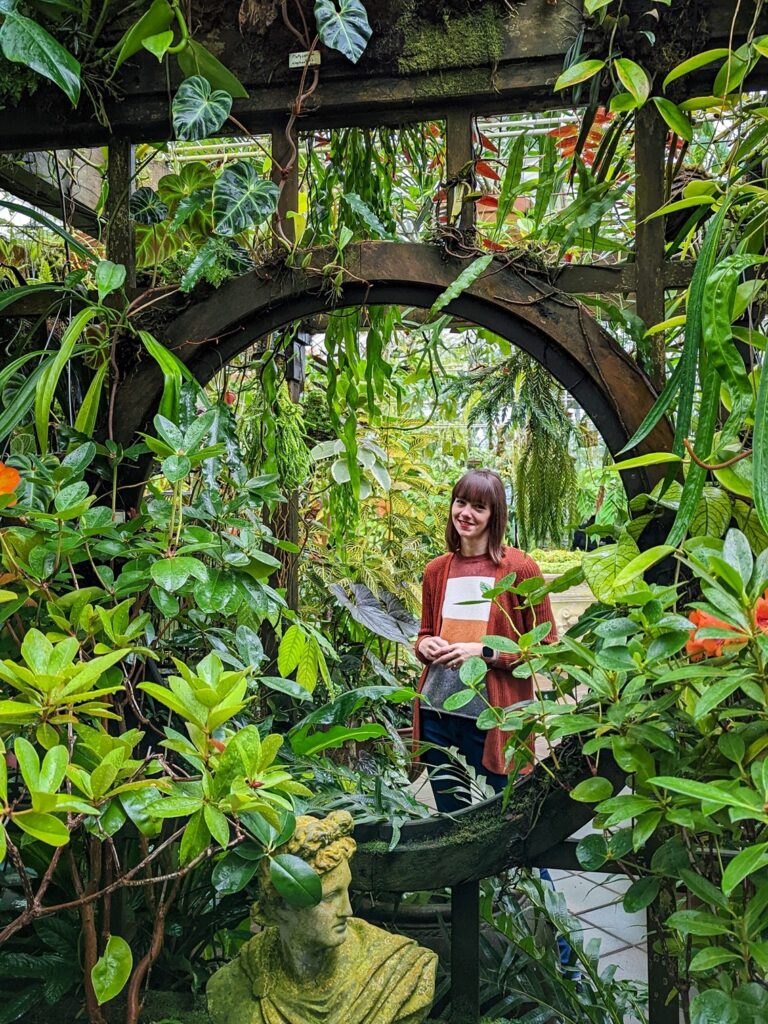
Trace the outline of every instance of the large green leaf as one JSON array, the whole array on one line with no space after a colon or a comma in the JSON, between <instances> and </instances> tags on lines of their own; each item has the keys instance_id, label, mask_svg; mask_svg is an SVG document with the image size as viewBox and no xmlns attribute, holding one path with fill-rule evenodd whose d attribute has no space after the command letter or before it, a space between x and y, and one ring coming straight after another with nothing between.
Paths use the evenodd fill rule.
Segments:
<instances>
[{"instance_id":1,"label":"large green leaf","mask_svg":"<svg viewBox=\"0 0 768 1024\"><path fill-rule=\"evenodd\" d=\"M130 197L129 208L131 219L137 223L148 226L160 223L168 217L168 207L151 187L143 186L135 191Z\"/></svg>"},{"instance_id":2,"label":"large green leaf","mask_svg":"<svg viewBox=\"0 0 768 1024\"><path fill-rule=\"evenodd\" d=\"M178 64L185 76L200 75L208 81L214 89L222 89L235 98L248 98L248 93L240 81L214 56L203 46L194 40L190 39L185 47L177 56Z\"/></svg>"},{"instance_id":3,"label":"large green leaf","mask_svg":"<svg viewBox=\"0 0 768 1024\"><path fill-rule=\"evenodd\" d=\"M185 141L194 141L205 138L220 129L230 114L233 98L223 90L212 90L210 83L201 76L194 76L182 82L177 91L172 103L173 124L177 139Z\"/></svg>"},{"instance_id":4,"label":"large green leaf","mask_svg":"<svg viewBox=\"0 0 768 1024\"><path fill-rule=\"evenodd\" d=\"M556 91L561 89L570 87L585 81L592 77L599 72L605 67L605 60L592 59L575 64L563 71L556 81L554 87Z\"/></svg>"},{"instance_id":5,"label":"large green leaf","mask_svg":"<svg viewBox=\"0 0 768 1024\"><path fill-rule=\"evenodd\" d=\"M289 905L300 908L312 907L318 904L322 898L322 884L319 876L306 861L294 855L288 854L278 854L270 860L270 880L277 892Z\"/></svg>"},{"instance_id":6,"label":"large green leaf","mask_svg":"<svg viewBox=\"0 0 768 1024\"><path fill-rule=\"evenodd\" d=\"M689 118L686 115L676 104L669 100L661 97L654 96L653 101L663 119L664 119L670 129L681 138L689 142L692 142L693 128Z\"/></svg>"},{"instance_id":7,"label":"large green leaf","mask_svg":"<svg viewBox=\"0 0 768 1024\"><path fill-rule=\"evenodd\" d=\"M43 379L35 394L35 424L41 453L45 454L48 449L48 435L53 398L61 375L74 350L76 344L89 321L101 313L97 306L90 306L77 314L63 334L59 350L43 371Z\"/></svg>"},{"instance_id":8,"label":"large green leaf","mask_svg":"<svg viewBox=\"0 0 768 1024\"><path fill-rule=\"evenodd\" d=\"M116 72L123 62L141 50L144 40L161 33L169 28L173 19L173 11L167 0L154 0L150 7L128 30L123 36L114 49L119 50L112 74Z\"/></svg>"},{"instance_id":9,"label":"large green leaf","mask_svg":"<svg viewBox=\"0 0 768 1024\"><path fill-rule=\"evenodd\" d=\"M103 954L94 966L91 972L91 979L98 1003L101 1005L116 997L122 990L129 978L133 967L133 959L131 949L127 942L119 936L110 935Z\"/></svg>"},{"instance_id":10,"label":"large green leaf","mask_svg":"<svg viewBox=\"0 0 768 1024\"><path fill-rule=\"evenodd\" d=\"M352 62L356 64L365 50L371 35L371 29L365 8L359 0L315 0L314 10L318 33L323 44L340 52Z\"/></svg>"},{"instance_id":11,"label":"large green leaf","mask_svg":"<svg viewBox=\"0 0 768 1024\"><path fill-rule=\"evenodd\" d=\"M608 604L613 603L627 588L619 588L616 584L616 579L621 570L640 554L636 542L627 534L623 534L617 543L600 547L584 554L582 564L587 582L596 598Z\"/></svg>"},{"instance_id":12,"label":"large green leaf","mask_svg":"<svg viewBox=\"0 0 768 1024\"><path fill-rule=\"evenodd\" d=\"M689 530L692 536L706 535L718 538L722 537L732 516L732 502L728 494L716 487L708 485L703 488L702 495L692 518Z\"/></svg>"},{"instance_id":13,"label":"large green leaf","mask_svg":"<svg viewBox=\"0 0 768 1024\"><path fill-rule=\"evenodd\" d=\"M276 212L279 193L278 185L262 177L255 164L243 159L230 165L218 176L213 189L213 211L215 231L220 235L232 236L264 222Z\"/></svg>"},{"instance_id":14,"label":"large green leaf","mask_svg":"<svg viewBox=\"0 0 768 1024\"><path fill-rule=\"evenodd\" d=\"M650 90L650 84L647 74L642 67L630 59L621 57L614 62L614 67L621 82L639 105L644 104L648 97Z\"/></svg>"},{"instance_id":15,"label":"large green leaf","mask_svg":"<svg viewBox=\"0 0 768 1024\"><path fill-rule=\"evenodd\" d=\"M12 10L4 10L4 21L0 30L0 47L5 57L10 61L23 64L54 83L63 91L74 105L78 103L81 87L79 62L44 29L34 21Z\"/></svg>"},{"instance_id":16,"label":"large green leaf","mask_svg":"<svg viewBox=\"0 0 768 1024\"><path fill-rule=\"evenodd\" d=\"M64 822L49 813L24 813L14 816L13 821L20 828L34 838L44 843L55 847L64 846L69 842L70 834L68 829Z\"/></svg>"}]
</instances>

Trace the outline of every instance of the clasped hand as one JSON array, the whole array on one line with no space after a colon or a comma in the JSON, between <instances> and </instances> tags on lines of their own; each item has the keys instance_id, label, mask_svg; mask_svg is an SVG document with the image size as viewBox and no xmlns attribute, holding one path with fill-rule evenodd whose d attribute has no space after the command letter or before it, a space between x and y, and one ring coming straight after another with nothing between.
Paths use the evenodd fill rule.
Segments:
<instances>
[{"instance_id":1,"label":"clasped hand","mask_svg":"<svg viewBox=\"0 0 768 1024\"><path fill-rule=\"evenodd\" d=\"M435 664L442 664L452 668L458 668L470 657L482 656L482 643L459 643L449 644L443 637L433 636L425 639L419 646L419 651L430 661Z\"/></svg>"}]
</instances>

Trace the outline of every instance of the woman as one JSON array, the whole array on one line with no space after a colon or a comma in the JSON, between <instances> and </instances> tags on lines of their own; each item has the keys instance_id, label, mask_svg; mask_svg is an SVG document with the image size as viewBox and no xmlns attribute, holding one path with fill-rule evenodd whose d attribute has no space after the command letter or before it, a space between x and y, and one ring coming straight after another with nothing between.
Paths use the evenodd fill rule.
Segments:
<instances>
[{"instance_id":1,"label":"woman","mask_svg":"<svg viewBox=\"0 0 768 1024\"><path fill-rule=\"evenodd\" d=\"M517 583L541 573L535 562L521 551L503 544L507 523L507 503L502 481L496 472L483 469L466 472L453 488L445 535L447 553L431 561L424 571L421 626L416 643L416 655L425 665L418 688L426 699L414 704L414 734L417 742L432 744L422 757L432 770L431 782L438 811L451 812L467 805L468 794L455 794L457 780L446 776L446 770L456 763L441 748L456 747L473 769L484 776L497 793L505 787L508 770L504 754L504 736L498 729L487 731L477 728L476 719L488 705L478 696L457 710L445 712L444 700L465 687L458 670L469 657L482 657L488 665L484 693L492 706L505 707L533 697L532 681L512 676L516 656L497 653L481 642L486 635L500 635L513 639L545 620L553 624L545 643L556 641L556 630L548 597L536 609L522 608L516 595L505 593L493 602L483 599L483 590L514 572Z\"/></svg>"}]
</instances>

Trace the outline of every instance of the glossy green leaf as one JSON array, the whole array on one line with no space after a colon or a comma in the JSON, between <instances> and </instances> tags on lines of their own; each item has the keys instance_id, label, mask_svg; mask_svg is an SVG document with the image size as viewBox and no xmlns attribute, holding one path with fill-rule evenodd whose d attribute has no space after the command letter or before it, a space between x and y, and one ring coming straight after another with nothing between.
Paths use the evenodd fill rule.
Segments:
<instances>
[{"instance_id":1,"label":"glossy green leaf","mask_svg":"<svg viewBox=\"0 0 768 1024\"><path fill-rule=\"evenodd\" d=\"M70 838L70 832L63 821L49 813L32 813L14 814L13 823L34 838L48 845L56 847L67 845Z\"/></svg>"},{"instance_id":2,"label":"glossy green leaf","mask_svg":"<svg viewBox=\"0 0 768 1024\"><path fill-rule=\"evenodd\" d=\"M25 65L55 84L67 95L73 106L77 105L81 92L80 63L58 41L36 22L20 14L14 9L4 11L4 20L0 30L0 48L7 60Z\"/></svg>"},{"instance_id":3,"label":"glossy green leaf","mask_svg":"<svg viewBox=\"0 0 768 1024\"><path fill-rule=\"evenodd\" d=\"M216 180L213 190L213 213L215 230L219 235L232 236L263 223L276 212L279 193L278 185L263 177L255 164L249 161L239 160L227 166Z\"/></svg>"},{"instance_id":4,"label":"glossy green leaf","mask_svg":"<svg viewBox=\"0 0 768 1024\"><path fill-rule=\"evenodd\" d=\"M768 372L764 369L761 374L755 401L752 455L753 468L752 481L754 504L762 529L768 533Z\"/></svg>"},{"instance_id":5,"label":"glossy green leaf","mask_svg":"<svg viewBox=\"0 0 768 1024\"><path fill-rule=\"evenodd\" d=\"M644 574L647 570L672 554L676 549L668 545L659 545L645 550L634 558L617 573L614 582L614 586L620 589L625 587Z\"/></svg>"},{"instance_id":6,"label":"glossy green leaf","mask_svg":"<svg viewBox=\"0 0 768 1024\"><path fill-rule=\"evenodd\" d=\"M605 67L605 60L590 59L573 65L561 73L557 79L554 86L555 91L573 86L591 78L599 72Z\"/></svg>"},{"instance_id":7,"label":"glossy green leaf","mask_svg":"<svg viewBox=\"0 0 768 1024\"><path fill-rule=\"evenodd\" d=\"M116 264L109 260L99 260L95 270L94 275L99 297L99 302L103 302L106 297L123 286L126 276L126 268L121 264Z\"/></svg>"},{"instance_id":8,"label":"glossy green leaf","mask_svg":"<svg viewBox=\"0 0 768 1024\"><path fill-rule=\"evenodd\" d=\"M62 373L74 350L86 326L92 319L101 314L97 306L90 306L76 314L68 325L61 339L59 350L50 362L46 364L42 377L34 398L35 414L35 423L40 451L44 454L48 449L48 437L51 413L55 391Z\"/></svg>"},{"instance_id":9,"label":"glossy green leaf","mask_svg":"<svg viewBox=\"0 0 768 1024\"><path fill-rule=\"evenodd\" d=\"M110 935L103 954L91 970L91 981L99 1006L113 999L122 991L130 976L133 966L133 958L131 949L127 942L119 936Z\"/></svg>"},{"instance_id":10,"label":"glossy green leaf","mask_svg":"<svg viewBox=\"0 0 768 1024\"><path fill-rule=\"evenodd\" d=\"M760 843L741 850L726 866L722 879L722 891L727 896L745 879L751 876L758 871L768 866L768 843Z\"/></svg>"},{"instance_id":11,"label":"glossy green leaf","mask_svg":"<svg viewBox=\"0 0 768 1024\"><path fill-rule=\"evenodd\" d=\"M650 84L647 73L635 62L627 58L622 57L615 60L613 66L620 80L624 86L633 97L638 105L645 104L650 92Z\"/></svg>"},{"instance_id":12,"label":"glossy green leaf","mask_svg":"<svg viewBox=\"0 0 768 1024\"><path fill-rule=\"evenodd\" d=\"M660 114L671 130L679 137L690 143L693 136L693 127L690 120L682 110L673 102L663 97L654 96L653 101Z\"/></svg>"},{"instance_id":13,"label":"glossy green leaf","mask_svg":"<svg viewBox=\"0 0 768 1024\"><path fill-rule=\"evenodd\" d=\"M624 895L623 900L623 909L627 914L637 913L647 908L657 896L660 888L661 880L653 876L645 876L634 881Z\"/></svg>"},{"instance_id":14,"label":"glossy green leaf","mask_svg":"<svg viewBox=\"0 0 768 1024\"><path fill-rule=\"evenodd\" d=\"M161 62L169 48L173 43L174 35L173 31L168 30L142 39L142 47L155 56Z\"/></svg>"},{"instance_id":15,"label":"glossy green leaf","mask_svg":"<svg viewBox=\"0 0 768 1024\"><path fill-rule=\"evenodd\" d=\"M123 62L141 50L144 40L162 33L169 28L173 20L173 11L167 0L154 0L149 8L127 31L115 47L118 52L112 75L119 69Z\"/></svg>"},{"instance_id":16,"label":"glossy green leaf","mask_svg":"<svg viewBox=\"0 0 768 1024\"><path fill-rule=\"evenodd\" d=\"M93 435L98 415L104 383L109 366L108 362L105 360L98 369L89 385L75 420L75 430L86 436Z\"/></svg>"},{"instance_id":17,"label":"glossy green leaf","mask_svg":"<svg viewBox=\"0 0 768 1024\"><path fill-rule=\"evenodd\" d=\"M664 90L670 84L681 77L708 65L716 61L721 60L729 55L730 50L726 48L717 48L699 53L677 65L665 78L663 84Z\"/></svg>"},{"instance_id":18,"label":"glossy green leaf","mask_svg":"<svg viewBox=\"0 0 768 1024\"><path fill-rule=\"evenodd\" d=\"M315 0L314 11L318 34L323 44L341 53L351 61L356 64L365 50L371 35L371 30L366 10L360 0Z\"/></svg>"},{"instance_id":19,"label":"glossy green leaf","mask_svg":"<svg viewBox=\"0 0 768 1024\"><path fill-rule=\"evenodd\" d=\"M163 222L168 216L168 206L161 201L156 191L148 186L143 186L135 191L131 196L129 202L129 211L132 220L139 224L149 226Z\"/></svg>"},{"instance_id":20,"label":"glossy green leaf","mask_svg":"<svg viewBox=\"0 0 768 1024\"><path fill-rule=\"evenodd\" d=\"M214 89L221 89L234 98L248 98L248 92L234 74L200 43L190 39L185 47L177 56L179 66L186 77L199 75L206 79Z\"/></svg>"},{"instance_id":21,"label":"glossy green leaf","mask_svg":"<svg viewBox=\"0 0 768 1024\"><path fill-rule=\"evenodd\" d=\"M206 138L220 129L229 116L232 105L232 97L223 90L212 90L210 83L202 76L194 76L184 80L179 87L172 103L173 127L178 139L184 141L195 141Z\"/></svg>"},{"instance_id":22,"label":"glossy green leaf","mask_svg":"<svg viewBox=\"0 0 768 1024\"><path fill-rule=\"evenodd\" d=\"M292 907L305 908L317 905L322 900L322 886L320 877L305 860L290 854L278 854L270 860L270 881L279 895Z\"/></svg>"},{"instance_id":23,"label":"glossy green leaf","mask_svg":"<svg viewBox=\"0 0 768 1024\"><path fill-rule=\"evenodd\" d=\"M248 861L233 853L228 855L217 863L212 873L211 880L216 892L223 896L232 895L241 891L253 878L259 867L259 858Z\"/></svg>"},{"instance_id":24,"label":"glossy green leaf","mask_svg":"<svg viewBox=\"0 0 768 1024\"><path fill-rule=\"evenodd\" d=\"M610 797L613 792L613 785L608 779L598 776L583 780L579 783L571 790L570 795L572 799L580 802L593 803L597 803Z\"/></svg>"}]
</instances>

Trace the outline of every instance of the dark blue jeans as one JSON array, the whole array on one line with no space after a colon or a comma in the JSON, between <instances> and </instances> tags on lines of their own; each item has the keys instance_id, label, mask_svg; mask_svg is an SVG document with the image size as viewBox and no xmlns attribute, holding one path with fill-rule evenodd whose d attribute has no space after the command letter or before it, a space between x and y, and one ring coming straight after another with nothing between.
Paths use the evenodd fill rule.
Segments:
<instances>
[{"instance_id":1,"label":"dark blue jeans","mask_svg":"<svg viewBox=\"0 0 768 1024\"><path fill-rule=\"evenodd\" d=\"M496 793L503 791L507 782L507 776L489 771L482 764L483 749L487 733L477 728L473 719L447 713L440 714L423 708L420 715L421 727L421 741L441 747L456 747L473 769L484 776ZM442 813L451 813L469 806L469 779L458 764L443 750L432 747L424 752L422 759L429 767L430 781L437 809ZM567 968L571 958L571 946L564 937L558 935L557 940L560 962L563 968ZM540 869L539 875L543 881L554 888L554 884L547 869Z\"/></svg>"},{"instance_id":2,"label":"dark blue jeans","mask_svg":"<svg viewBox=\"0 0 768 1024\"><path fill-rule=\"evenodd\" d=\"M480 730L473 719L456 715L422 709L420 717L421 725L421 739L424 743L435 744L437 748L456 747L472 769L483 775L496 793L503 791L508 776L488 771L482 764L483 750L487 732ZM469 779L458 764L444 750L432 748L426 750L421 760L428 765L431 785L437 809L442 813L451 813L469 806Z\"/></svg>"}]
</instances>

